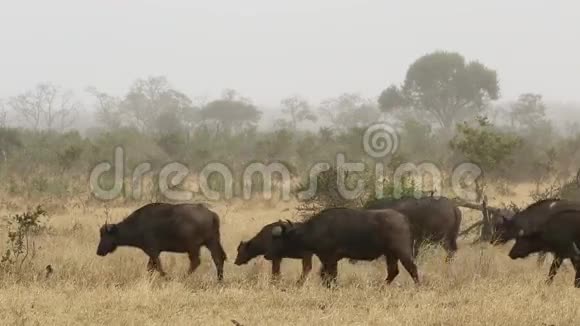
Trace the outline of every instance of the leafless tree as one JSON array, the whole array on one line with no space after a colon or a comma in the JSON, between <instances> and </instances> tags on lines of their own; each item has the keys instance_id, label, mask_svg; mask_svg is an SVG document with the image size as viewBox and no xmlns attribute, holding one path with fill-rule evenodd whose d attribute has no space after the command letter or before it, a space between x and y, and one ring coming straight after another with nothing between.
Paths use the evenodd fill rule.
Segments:
<instances>
[{"instance_id":1,"label":"leafless tree","mask_svg":"<svg viewBox=\"0 0 580 326\"><path fill-rule=\"evenodd\" d=\"M52 129L55 127L61 130L68 128L74 123L78 115L81 105L81 103L75 99L72 91L66 91L60 93L56 100L47 112L47 128Z\"/></svg>"},{"instance_id":2,"label":"leafless tree","mask_svg":"<svg viewBox=\"0 0 580 326\"><path fill-rule=\"evenodd\" d=\"M30 125L34 130L47 129L51 130L56 128L62 130L71 126L76 118L80 107L80 102L76 101L71 91L64 91L59 87L50 83L41 83L34 88L10 99L8 103L9 107L24 120L24 122Z\"/></svg>"},{"instance_id":3,"label":"leafless tree","mask_svg":"<svg viewBox=\"0 0 580 326\"><path fill-rule=\"evenodd\" d=\"M42 107L42 103L44 100L42 95L31 91L25 93L11 98L8 103L11 109L23 119L25 123L29 124L34 130L38 130L40 126L43 114Z\"/></svg>"},{"instance_id":4,"label":"leafless tree","mask_svg":"<svg viewBox=\"0 0 580 326\"><path fill-rule=\"evenodd\" d=\"M85 90L95 97L96 101L95 105L96 111L96 118L98 122L105 126L109 128L114 129L121 127L123 122L122 115L119 107L121 100L118 98L97 90L95 87L90 87Z\"/></svg>"},{"instance_id":5,"label":"leafless tree","mask_svg":"<svg viewBox=\"0 0 580 326\"><path fill-rule=\"evenodd\" d=\"M281 103L283 107L282 112L290 117L290 125L292 129L296 130L299 123L306 121L316 122L317 118L315 114L312 111L307 101L299 96L292 96L282 100Z\"/></svg>"},{"instance_id":6,"label":"leafless tree","mask_svg":"<svg viewBox=\"0 0 580 326\"><path fill-rule=\"evenodd\" d=\"M373 101L363 98L357 94L349 93L344 93L337 97L328 99L322 102L319 110L323 116L325 116L334 126L336 128L345 130L350 128L367 126L371 123L378 121L380 117L380 112Z\"/></svg>"}]
</instances>

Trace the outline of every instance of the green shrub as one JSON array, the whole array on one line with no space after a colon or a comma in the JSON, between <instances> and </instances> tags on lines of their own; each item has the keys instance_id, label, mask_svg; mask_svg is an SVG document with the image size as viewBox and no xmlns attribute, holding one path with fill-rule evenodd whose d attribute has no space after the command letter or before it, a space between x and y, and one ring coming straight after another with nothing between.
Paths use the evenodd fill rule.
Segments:
<instances>
[{"instance_id":1,"label":"green shrub","mask_svg":"<svg viewBox=\"0 0 580 326\"><path fill-rule=\"evenodd\" d=\"M17 266L20 270L24 263L34 258L36 249L33 237L41 231L44 227L44 223L43 218L47 218L47 213L41 206L37 206L34 210L25 212L21 214L16 214L11 216L7 219L8 231L7 238L8 236L7 248L0 260L0 266L7 268Z\"/></svg>"}]
</instances>

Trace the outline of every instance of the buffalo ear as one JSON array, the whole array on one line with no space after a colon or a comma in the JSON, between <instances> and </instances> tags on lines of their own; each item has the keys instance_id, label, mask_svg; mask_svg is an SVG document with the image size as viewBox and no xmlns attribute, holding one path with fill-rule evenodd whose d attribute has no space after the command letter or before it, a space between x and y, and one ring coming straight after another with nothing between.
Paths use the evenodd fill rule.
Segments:
<instances>
[{"instance_id":1,"label":"buffalo ear","mask_svg":"<svg viewBox=\"0 0 580 326\"><path fill-rule=\"evenodd\" d=\"M523 237L525 234L524 230L522 229L521 228L518 232L518 237Z\"/></svg>"},{"instance_id":2,"label":"buffalo ear","mask_svg":"<svg viewBox=\"0 0 580 326\"><path fill-rule=\"evenodd\" d=\"M107 233L112 235L117 233L118 229L117 225L113 224L107 224L105 227L105 229Z\"/></svg>"}]
</instances>

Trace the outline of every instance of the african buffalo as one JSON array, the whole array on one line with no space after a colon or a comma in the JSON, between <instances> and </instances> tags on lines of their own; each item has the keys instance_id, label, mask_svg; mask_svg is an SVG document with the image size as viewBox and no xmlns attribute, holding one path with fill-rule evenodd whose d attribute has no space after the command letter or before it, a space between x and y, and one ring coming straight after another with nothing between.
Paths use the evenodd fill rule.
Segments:
<instances>
[{"instance_id":1,"label":"african buffalo","mask_svg":"<svg viewBox=\"0 0 580 326\"><path fill-rule=\"evenodd\" d=\"M551 216L542 226L536 229L532 228L528 232L526 228L520 229L514 245L509 253L510 258L515 259L526 257L532 253L539 252L552 252L555 258L550 269L547 282L551 283L559 268L563 260L567 258L570 259L576 272L574 286L580 289L580 210L571 209L558 212Z\"/></svg>"},{"instance_id":2,"label":"african buffalo","mask_svg":"<svg viewBox=\"0 0 580 326\"><path fill-rule=\"evenodd\" d=\"M279 221L264 226L254 237L247 241L241 241L237 250L237 256L235 262L236 265L242 265L247 263L254 258L261 255L265 255L270 249L272 244L272 229L284 223ZM293 250L290 247L289 250L285 252L281 252L279 256L274 257L270 259L272 263L272 274L273 278L278 278L280 274L280 266L283 258L287 258L302 259L302 274L299 281L301 283L305 280L312 268L312 253L303 251ZM298 222L294 225L301 225Z\"/></svg>"},{"instance_id":3,"label":"african buffalo","mask_svg":"<svg viewBox=\"0 0 580 326\"><path fill-rule=\"evenodd\" d=\"M419 283L417 268L412 257L412 240L410 228L407 218L402 214L391 209L379 210L351 209L346 208L330 208L322 211L300 224L283 223L271 229L273 238L271 249L264 257L269 258L278 257L291 250L312 252L319 258L322 264L320 275L325 285L330 287L331 283L336 283L338 261L345 258L367 261L375 260L381 256L385 256L387 265L387 283L391 283L398 274L398 261L400 261L416 283Z\"/></svg>"},{"instance_id":4,"label":"african buffalo","mask_svg":"<svg viewBox=\"0 0 580 326\"><path fill-rule=\"evenodd\" d=\"M460 228L462 218L462 214L455 202L447 198L443 197L438 198L432 197L417 198L411 197L405 197L398 199L391 199L387 198L376 200L365 206L366 209L392 209L400 212L408 218L410 222L413 239L413 256L415 259L418 254L419 248L424 242L441 243L447 252L447 262L451 259L457 250L457 239Z\"/></svg>"},{"instance_id":5,"label":"african buffalo","mask_svg":"<svg viewBox=\"0 0 580 326\"><path fill-rule=\"evenodd\" d=\"M518 234L521 229L525 229L530 232L539 228L552 216L558 212L570 209L576 209L580 210L580 203L568 200L556 199L545 199L536 202L530 205L523 210L514 214L510 217L503 216L494 223L494 235L491 241L494 244L504 244L509 241L517 238Z\"/></svg>"},{"instance_id":6,"label":"african buffalo","mask_svg":"<svg viewBox=\"0 0 580 326\"><path fill-rule=\"evenodd\" d=\"M159 256L161 252L189 253L190 263L189 273L193 273L200 264L200 249L203 245L209 250L216 267L218 280L223 280L223 265L227 257L220 240L220 223L218 215L201 204L182 204L152 203L139 208L118 224L105 224L100 229L100 241L97 251L97 255L104 256L115 251L117 247L122 246L136 247L144 251L150 258L147 266L149 271L156 270L162 275L166 275L160 264Z\"/></svg>"},{"instance_id":7,"label":"african buffalo","mask_svg":"<svg viewBox=\"0 0 580 326\"><path fill-rule=\"evenodd\" d=\"M580 212L580 203L568 200L554 199L545 199L536 202L530 205L526 208L510 217L502 217L494 223L494 235L491 241L494 245L503 244L511 240L520 238L520 233L531 234L535 234L543 229L547 223L555 216L562 212L569 210L576 210ZM551 283L558 270L562 264L563 258L554 253L554 259L550 267L547 282ZM529 237L521 240L517 247L528 244ZM550 250L537 250L541 258Z\"/></svg>"}]
</instances>

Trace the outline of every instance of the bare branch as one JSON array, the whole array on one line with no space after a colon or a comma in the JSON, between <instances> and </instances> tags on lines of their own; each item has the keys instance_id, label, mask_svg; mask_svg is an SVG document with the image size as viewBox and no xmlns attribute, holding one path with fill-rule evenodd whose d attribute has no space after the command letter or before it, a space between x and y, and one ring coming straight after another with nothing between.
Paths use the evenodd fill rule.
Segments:
<instances>
[{"instance_id":1,"label":"bare branch","mask_svg":"<svg viewBox=\"0 0 580 326\"><path fill-rule=\"evenodd\" d=\"M71 125L76 117L76 113L80 105L79 103L73 100L73 93L70 91L63 91L58 87L49 83L37 84L35 88L17 96L11 98L8 103L9 107L27 124L36 130L45 128L50 130L56 127L55 124L59 122L58 126L61 130Z\"/></svg>"}]
</instances>

